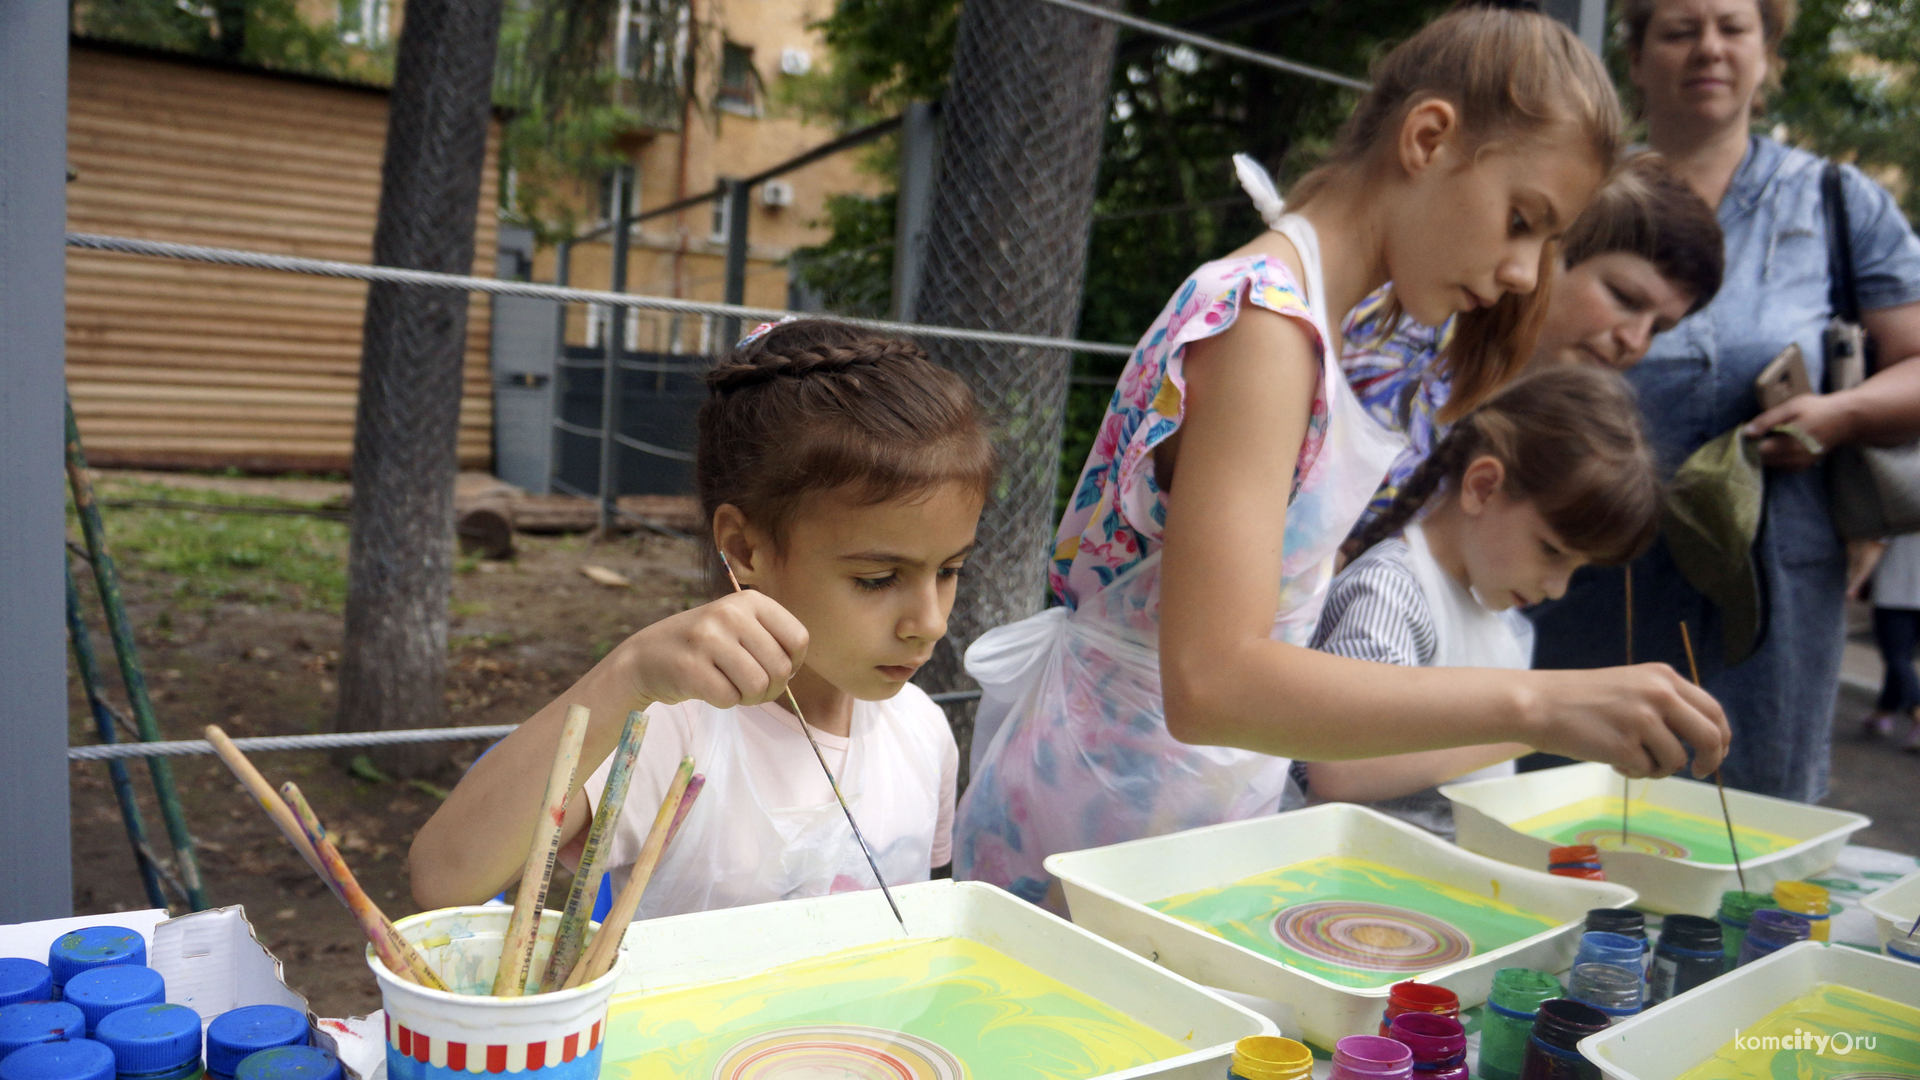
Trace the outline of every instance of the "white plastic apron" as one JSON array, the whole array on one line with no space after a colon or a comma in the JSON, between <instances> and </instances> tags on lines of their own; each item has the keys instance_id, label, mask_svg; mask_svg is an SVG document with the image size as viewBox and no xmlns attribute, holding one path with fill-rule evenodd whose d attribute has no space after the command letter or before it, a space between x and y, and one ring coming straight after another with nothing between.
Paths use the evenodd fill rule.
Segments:
<instances>
[{"instance_id":1,"label":"white plastic apron","mask_svg":"<svg viewBox=\"0 0 1920 1080\"><path fill-rule=\"evenodd\" d=\"M1187 745L1166 731L1159 669L1157 631L1135 629L1137 612L1157 612L1160 558L1157 551L1069 611L1060 607L984 634L966 653L966 668L984 689L971 757L973 777L957 818L955 877L994 881L1033 901L1058 906L1041 863L1045 856L1273 812L1288 788L1288 760L1232 748ZM1271 637L1303 646L1310 640L1332 578L1334 556L1405 441L1376 422L1356 400L1337 363L1338 338L1327 315L1317 236L1305 219L1288 214L1271 223L1300 251L1312 319L1325 345L1321 373L1330 412L1322 451L1289 506L1282 552L1282 583Z\"/></svg>"},{"instance_id":2,"label":"white plastic apron","mask_svg":"<svg viewBox=\"0 0 1920 1080\"><path fill-rule=\"evenodd\" d=\"M1403 535L1413 554L1407 564L1427 601L1434 624L1436 648L1432 666L1526 669L1531 666L1532 637L1531 624L1516 612L1493 612L1480 603L1468 588L1449 575L1436 563L1420 524L1408 525ZM1509 760L1456 778L1449 783L1456 783L1514 775L1515 765Z\"/></svg>"},{"instance_id":3,"label":"white plastic apron","mask_svg":"<svg viewBox=\"0 0 1920 1080\"><path fill-rule=\"evenodd\" d=\"M690 701L705 712L695 729L701 733L692 753L707 785L650 881L638 914L646 918L876 887L872 873L836 801L807 806L779 807L768 805L741 749L739 727L732 711ZM889 722L887 703L857 703L847 756L839 781L850 808L875 848L876 859L890 886L928 879L940 785L924 783L925 776L939 777L940 746L922 745L912 725ZM795 733L793 768L819 769L800 733ZM622 814L646 813L649 809L629 804Z\"/></svg>"}]
</instances>

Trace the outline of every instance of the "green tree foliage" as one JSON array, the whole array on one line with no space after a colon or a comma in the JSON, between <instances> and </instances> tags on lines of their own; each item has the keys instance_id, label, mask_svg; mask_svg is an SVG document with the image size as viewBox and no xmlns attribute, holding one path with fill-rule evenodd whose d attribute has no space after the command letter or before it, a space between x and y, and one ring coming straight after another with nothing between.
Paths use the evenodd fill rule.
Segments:
<instances>
[{"instance_id":1,"label":"green tree foliage","mask_svg":"<svg viewBox=\"0 0 1920 1080\"><path fill-rule=\"evenodd\" d=\"M1792 142L1839 160L1852 160L1895 190L1909 219L1920 219L1920 186L1912 182L1920 173L1920 0L1802 0L1799 17L1782 47L1785 69L1782 89L1768 108L1765 124L1785 123Z\"/></svg>"},{"instance_id":2,"label":"green tree foliage","mask_svg":"<svg viewBox=\"0 0 1920 1080\"><path fill-rule=\"evenodd\" d=\"M71 7L74 32L84 36L242 63L269 69L385 84L391 79L392 49L350 47L342 40L336 23L312 23L303 18L294 0L80 0Z\"/></svg>"},{"instance_id":3,"label":"green tree foliage","mask_svg":"<svg viewBox=\"0 0 1920 1080\"><path fill-rule=\"evenodd\" d=\"M1080 335L1086 339L1129 343L1139 338L1183 278L1196 266L1237 247L1263 227L1234 180L1230 159L1235 152L1248 152L1288 179L1313 165L1354 100L1351 91L1129 33L1122 36L1101 165ZM891 114L907 101L937 99L946 78L958 0L842 0L822 26L831 60L798 99L801 107L848 122ZM1409 34L1447 5L1443 0L1164 0L1135 3L1132 13L1331 70L1361 77L1380 48ZM797 255L801 283L827 297L859 295L884 311L890 298L892 201L883 198L840 200L831 210L832 238ZM1077 357L1062 459L1064 491L1078 473L1122 363L1121 357ZM850 258L886 241L886 258ZM873 279L862 288L847 279L863 268Z\"/></svg>"}]
</instances>

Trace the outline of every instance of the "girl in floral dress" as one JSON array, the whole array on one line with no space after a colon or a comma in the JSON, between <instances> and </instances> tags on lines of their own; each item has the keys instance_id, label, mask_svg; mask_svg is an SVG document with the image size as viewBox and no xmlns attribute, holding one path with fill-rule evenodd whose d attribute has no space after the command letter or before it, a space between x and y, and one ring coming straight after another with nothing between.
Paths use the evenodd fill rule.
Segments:
<instances>
[{"instance_id":1,"label":"girl in floral dress","mask_svg":"<svg viewBox=\"0 0 1920 1080\"><path fill-rule=\"evenodd\" d=\"M1058 534L1050 581L1063 606L985 635L968 651L968 670L984 687L978 766L957 814L955 877L988 880L1059 911L1064 901L1043 863L1048 855L1274 812L1287 794L1289 757L1326 761L1507 741L1612 764L1635 776L1669 775L1687 764L1709 771L1725 752L1727 730L1716 703L1661 664L1581 673L1391 667L1308 650L1338 548L1404 444L1360 407L1327 346L1343 315L1390 278L1403 314L1429 326L1458 314L1451 392L1468 405L1495 391L1530 355L1555 241L1593 196L1616 156L1620 107L1601 64L1562 25L1534 11L1471 4L1451 12L1384 57L1326 165L1297 184L1291 214L1271 194L1261 208L1272 229L1188 278L1143 338L1124 371Z\"/></svg>"}]
</instances>

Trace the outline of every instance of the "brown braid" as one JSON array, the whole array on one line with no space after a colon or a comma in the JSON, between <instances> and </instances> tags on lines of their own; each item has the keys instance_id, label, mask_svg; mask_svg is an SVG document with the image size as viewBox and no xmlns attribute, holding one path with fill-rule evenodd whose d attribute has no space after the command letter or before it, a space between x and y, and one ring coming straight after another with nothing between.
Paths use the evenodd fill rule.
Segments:
<instances>
[{"instance_id":1,"label":"brown braid","mask_svg":"<svg viewBox=\"0 0 1920 1080\"><path fill-rule=\"evenodd\" d=\"M1462 476L1480 442L1477 426L1463 420L1449 431L1400 487L1389 507L1363 528L1349 553L1349 558L1355 558L1383 540L1398 534L1417 517L1444 483Z\"/></svg>"},{"instance_id":2,"label":"brown braid","mask_svg":"<svg viewBox=\"0 0 1920 1080\"><path fill-rule=\"evenodd\" d=\"M1511 497L1529 500L1563 541L1598 565L1627 563L1653 542L1661 510L1661 486L1632 391L1618 374L1587 365L1562 365L1520 378L1460 420L1407 479L1390 506L1342 549L1352 558L1407 527L1442 489L1457 491L1469 466L1480 457L1494 457L1505 469L1504 491Z\"/></svg>"},{"instance_id":3,"label":"brown braid","mask_svg":"<svg viewBox=\"0 0 1920 1080\"><path fill-rule=\"evenodd\" d=\"M784 378L805 378L816 375L837 375L862 366L899 362L928 362L924 350L911 342L875 337L855 345L819 345L787 351L776 351L750 346L748 350L725 358L708 373L705 380L712 391L724 395Z\"/></svg>"},{"instance_id":4,"label":"brown braid","mask_svg":"<svg viewBox=\"0 0 1920 1080\"><path fill-rule=\"evenodd\" d=\"M699 412L695 478L708 528L720 506L731 504L779 545L806 501L830 492L866 506L915 496L954 482L985 496L994 478L995 458L981 411L961 379L932 363L918 346L831 319L811 318L784 323L719 362L706 377L710 395ZM711 583L724 592L725 577L710 550Z\"/></svg>"}]
</instances>

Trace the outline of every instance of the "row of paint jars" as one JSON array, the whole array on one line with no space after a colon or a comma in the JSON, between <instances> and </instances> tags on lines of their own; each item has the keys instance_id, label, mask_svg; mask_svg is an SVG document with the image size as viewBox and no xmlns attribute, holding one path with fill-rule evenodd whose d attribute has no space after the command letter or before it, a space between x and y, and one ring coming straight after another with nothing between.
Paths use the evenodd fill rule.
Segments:
<instances>
[{"instance_id":1,"label":"row of paint jars","mask_svg":"<svg viewBox=\"0 0 1920 1080\"><path fill-rule=\"evenodd\" d=\"M332 1054L310 1046L308 1019L298 1010L270 1005L244 1007L221 1014L203 1031L198 1011L167 1002L164 976L148 966L144 937L125 927L93 926L62 935L51 945L45 963L25 957L0 957L0 1080L340 1080L341 1068Z\"/></svg>"}]
</instances>

